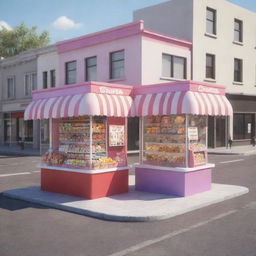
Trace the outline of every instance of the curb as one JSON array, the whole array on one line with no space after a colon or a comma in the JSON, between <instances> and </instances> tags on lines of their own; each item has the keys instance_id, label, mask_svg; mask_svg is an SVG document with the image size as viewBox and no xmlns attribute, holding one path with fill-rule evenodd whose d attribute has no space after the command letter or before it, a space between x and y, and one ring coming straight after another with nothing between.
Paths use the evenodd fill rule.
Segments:
<instances>
[{"instance_id":1,"label":"curb","mask_svg":"<svg viewBox=\"0 0 256 256\"><path fill-rule=\"evenodd\" d=\"M40 158L40 153L34 153L30 152L32 153L24 152L16 151L16 152L0 151L0 155L9 156L39 156Z\"/></svg>"},{"instance_id":2,"label":"curb","mask_svg":"<svg viewBox=\"0 0 256 256\"><path fill-rule=\"evenodd\" d=\"M244 155L244 153L232 153L226 152L228 153L224 152L208 152L208 154L215 155Z\"/></svg>"},{"instance_id":3,"label":"curb","mask_svg":"<svg viewBox=\"0 0 256 256\"><path fill-rule=\"evenodd\" d=\"M185 208L181 208L177 210L161 214L157 214L149 216L148 215L134 216L126 215L110 214L96 211L88 209L83 209L66 205L56 202L52 202L44 200L37 198L33 198L28 196L20 195L17 191L17 189L6 191L2 193L5 196L11 198L25 201L56 209L95 218L108 221L129 222L147 222L158 221L171 218L180 215L214 204L243 195L249 192L248 188L240 186L235 186L240 188L240 191L235 192L232 194L226 195L222 198L218 198Z\"/></svg>"}]
</instances>

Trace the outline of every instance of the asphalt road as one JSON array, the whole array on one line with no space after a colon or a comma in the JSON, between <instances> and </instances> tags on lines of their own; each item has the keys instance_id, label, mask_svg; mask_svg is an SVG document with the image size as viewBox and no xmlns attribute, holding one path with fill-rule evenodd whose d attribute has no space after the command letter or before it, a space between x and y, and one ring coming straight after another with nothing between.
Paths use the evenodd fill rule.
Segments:
<instances>
[{"instance_id":1,"label":"asphalt road","mask_svg":"<svg viewBox=\"0 0 256 256\"><path fill-rule=\"evenodd\" d=\"M156 222L138 223L128 223L104 221L49 208L17 200L10 199L0 195L0 256L108 256L119 256L123 255L138 256L256 256L256 156L210 156L210 161L216 164L213 174L213 182L218 183L240 185L248 187L250 192L246 195L166 220ZM39 185L40 181L40 173L35 167L41 160L37 157L10 157L0 156L0 192L10 189ZM130 162L137 161L137 157L131 157Z\"/></svg>"}]
</instances>

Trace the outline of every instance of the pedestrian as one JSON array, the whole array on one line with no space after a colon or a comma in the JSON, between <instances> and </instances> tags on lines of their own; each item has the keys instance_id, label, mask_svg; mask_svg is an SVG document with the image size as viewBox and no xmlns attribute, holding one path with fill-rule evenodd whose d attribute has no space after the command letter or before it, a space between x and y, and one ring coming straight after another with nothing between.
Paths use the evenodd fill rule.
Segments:
<instances>
[{"instance_id":1,"label":"pedestrian","mask_svg":"<svg viewBox=\"0 0 256 256\"><path fill-rule=\"evenodd\" d=\"M232 141L233 142L230 136L229 135L228 144L228 145L231 150L232 145Z\"/></svg>"},{"instance_id":2,"label":"pedestrian","mask_svg":"<svg viewBox=\"0 0 256 256\"><path fill-rule=\"evenodd\" d=\"M254 135L251 140L251 143L253 147L255 147L256 141L256 139Z\"/></svg>"}]
</instances>

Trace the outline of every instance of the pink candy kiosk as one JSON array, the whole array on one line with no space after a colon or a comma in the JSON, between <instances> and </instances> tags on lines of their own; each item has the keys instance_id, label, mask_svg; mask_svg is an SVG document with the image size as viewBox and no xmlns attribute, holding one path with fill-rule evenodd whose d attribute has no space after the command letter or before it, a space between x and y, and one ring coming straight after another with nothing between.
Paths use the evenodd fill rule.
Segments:
<instances>
[{"instance_id":1,"label":"pink candy kiosk","mask_svg":"<svg viewBox=\"0 0 256 256\"><path fill-rule=\"evenodd\" d=\"M42 163L39 167L41 170L41 189L47 191L82 197L90 199L98 198L116 194L128 192L127 140L127 120L132 104L131 94L132 90L131 86L94 82L72 85L56 88L34 91L32 101L25 111L25 119L49 119L50 125L50 150L43 156Z\"/></svg>"},{"instance_id":2,"label":"pink candy kiosk","mask_svg":"<svg viewBox=\"0 0 256 256\"><path fill-rule=\"evenodd\" d=\"M228 116L232 115L232 107L225 95L225 87L189 81L153 85L138 87L134 88L134 97L135 112L131 114L141 116L140 125L140 162L135 169L136 190L154 193L170 194L180 196L187 196L206 191L211 189L211 175L214 164L208 163L207 154L207 116Z\"/></svg>"},{"instance_id":3,"label":"pink candy kiosk","mask_svg":"<svg viewBox=\"0 0 256 256\"><path fill-rule=\"evenodd\" d=\"M179 196L187 196L206 191L211 189L211 175L214 164L208 163L207 152L207 116L232 116L232 109L231 105L225 96L225 87L190 81L185 81L134 87L130 86L96 82L90 82L56 88L34 91L32 101L25 111L25 119L49 119L50 125L50 150L44 154L40 167L41 171L41 189L46 191L60 193L92 199L128 192L128 182L129 168L127 164L127 116L140 116L140 162L135 168L135 190Z\"/></svg>"}]
</instances>

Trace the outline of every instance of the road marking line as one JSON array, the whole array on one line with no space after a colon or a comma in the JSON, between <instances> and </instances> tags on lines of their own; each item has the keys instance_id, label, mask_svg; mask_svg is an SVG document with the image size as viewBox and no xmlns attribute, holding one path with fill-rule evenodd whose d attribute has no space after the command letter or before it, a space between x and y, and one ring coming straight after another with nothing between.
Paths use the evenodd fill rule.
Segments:
<instances>
[{"instance_id":1,"label":"road marking line","mask_svg":"<svg viewBox=\"0 0 256 256\"><path fill-rule=\"evenodd\" d=\"M40 173L42 171L37 170L39 171L31 171L34 173Z\"/></svg>"},{"instance_id":2,"label":"road marking line","mask_svg":"<svg viewBox=\"0 0 256 256\"><path fill-rule=\"evenodd\" d=\"M31 172L23 172L19 173L14 173L4 174L0 174L0 177L6 177L11 176L24 175L31 174Z\"/></svg>"},{"instance_id":3,"label":"road marking line","mask_svg":"<svg viewBox=\"0 0 256 256\"><path fill-rule=\"evenodd\" d=\"M244 161L244 159L235 159L237 160L233 160L220 162L219 163L225 164L226 163L230 163L237 162Z\"/></svg>"},{"instance_id":4,"label":"road marking line","mask_svg":"<svg viewBox=\"0 0 256 256\"><path fill-rule=\"evenodd\" d=\"M251 209L256 210L256 201L253 201L249 203L244 206L243 208L247 209Z\"/></svg>"},{"instance_id":5,"label":"road marking line","mask_svg":"<svg viewBox=\"0 0 256 256\"><path fill-rule=\"evenodd\" d=\"M225 213L217 215L218 216L213 217L208 220L200 222L188 227L189 228L184 228L170 233L151 240L148 240L140 243L134 246L132 246L124 250L108 255L109 256L124 256L128 254L133 253L139 250L157 243L174 237L199 227L207 224L214 221L218 220L235 213L239 211L237 210L232 210Z\"/></svg>"}]
</instances>

